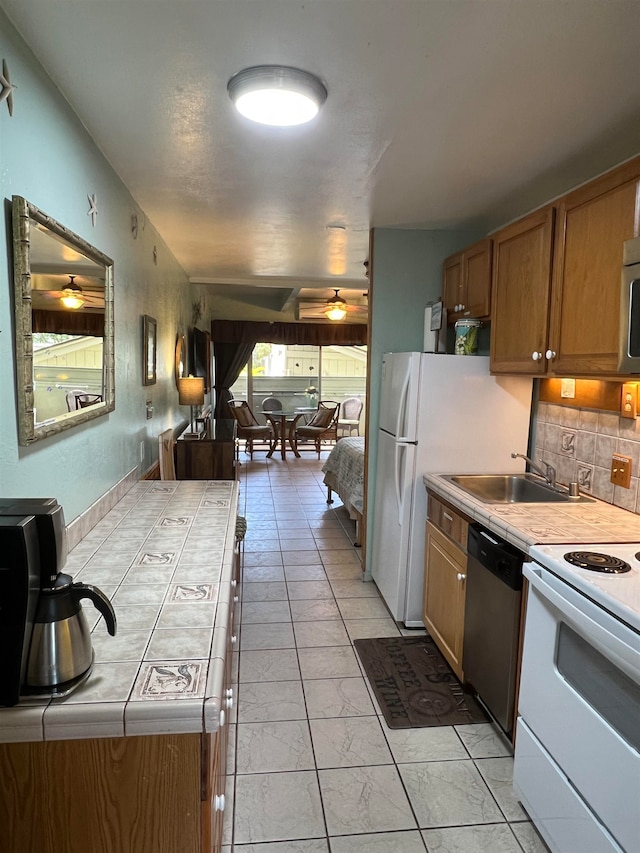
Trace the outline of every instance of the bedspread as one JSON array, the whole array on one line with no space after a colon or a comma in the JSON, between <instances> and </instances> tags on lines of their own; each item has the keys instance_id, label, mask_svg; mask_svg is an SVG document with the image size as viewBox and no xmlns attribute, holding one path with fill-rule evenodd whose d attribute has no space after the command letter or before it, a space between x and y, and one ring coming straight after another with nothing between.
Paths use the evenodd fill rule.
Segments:
<instances>
[{"instance_id":1,"label":"bedspread","mask_svg":"<svg viewBox=\"0 0 640 853\"><path fill-rule=\"evenodd\" d=\"M358 514L363 515L364 453L364 437L343 437L336 443L322 469L324 476L324 484L337 493L349 511L355 510Z\"/></svg>"}]
</instances>

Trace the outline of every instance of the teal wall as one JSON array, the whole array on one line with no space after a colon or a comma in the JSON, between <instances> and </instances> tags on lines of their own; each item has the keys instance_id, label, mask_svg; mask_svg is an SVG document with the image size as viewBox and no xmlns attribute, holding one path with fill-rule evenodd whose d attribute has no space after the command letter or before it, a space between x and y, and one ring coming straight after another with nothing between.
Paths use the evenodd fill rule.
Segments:
<instances>
[{"instance_id":1,"label":"teal wall","mask_svg":"<svg viewBox=\"0 0 640 853\"><path fill-rule=\"evenodd\" d=\"M385 352L422 351L423 341L424 309L428 302L439 300L442 289L442 265L445 258L483 236L477 232L388 229L374 228L372 234L370 313L371 334L368 437L367 542L367 565L365 574L370 577L370 557L372 550L375 488L382 356Z\"/></svg>"},{"instance_id":2,"label":"teal wall","mask_svg":"<svg viewBox=\"0 0 640 853\"><path fill-rule=\"evenodd\" d=\"M15 85L13 117L9 116L6 102L0 103L0 186L6 238L0 246L0 482L0 496L55 496L62 503L68 523L132 469L147 470L157 458L157 435L164 429L184 423L189 413L179 407L173 372L176 335L191 325L192 295L186 276L61 95L4 14L0 10L0 57L7 61L11 80ZM115 301L116 411L28 447L19 447L17 438L10 196L21 195L113 259L115 278ZM142 386L141 317L144 313L158 319L158 351L157 384ZM87 196L96 193L99 214L92 228ZM140 223L137 240L132 238L131 214L137 213ZM152 400L154 415L150 421L145 418L146 400ZM144 443L145 461L140 460L140 442ZM122 132L126 134L126 119L123 115ZM153 259L154 245L157 249L157 265Z\"/></svg>"}]
</instances>

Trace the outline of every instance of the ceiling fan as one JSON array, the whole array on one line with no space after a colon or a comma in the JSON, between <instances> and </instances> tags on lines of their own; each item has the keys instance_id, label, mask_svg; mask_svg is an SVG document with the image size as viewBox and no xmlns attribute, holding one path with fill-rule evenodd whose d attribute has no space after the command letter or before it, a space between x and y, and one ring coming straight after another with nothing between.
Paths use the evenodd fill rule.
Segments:
<instances>
[{"instance_id":1,"label":"ceiling fan","mask_svg":"<svg viewBox=\"0 0 640 853\"><path fill-rule=\"evenodd\" d=\"M333 288L335 295L324 301L300 301L298 305L298 319L327 319L334 322L338 322L344 319L348 313L358 313L366 316L368 309L367 305L363 305L349 304L343 297L339 295L339 288ZM368 296L365 292L363 296Z\"/></svg>"},{"instance_id":2,"label":"ceiling fan","mask_svg":"<svg viewBox=\"0 0 640 853\"><path fill-rule=\"evenodd\" d=\"M75 310L83 307L88 308L104 309L104 288L89 278L82 286L76 283L77 276L68 274L68 280L61 289L50 289L41 285L32 287L32 297L34 301L34 307L41 307L50 310L60 308Z\"/></svg>"}]
</instances>

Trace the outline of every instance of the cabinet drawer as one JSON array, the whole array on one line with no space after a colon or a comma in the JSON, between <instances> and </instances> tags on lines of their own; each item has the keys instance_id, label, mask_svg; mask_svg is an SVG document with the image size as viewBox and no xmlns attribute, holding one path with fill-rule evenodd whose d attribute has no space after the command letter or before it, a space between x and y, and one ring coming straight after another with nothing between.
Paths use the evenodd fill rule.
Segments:
<instances>
[{"instance_id":1,"label":"cabinet drawer","mask_svg":"<svg viewBox=\"0 0 640 853\"><path fill-rule=\"evenodd\" d=\"M469 522L467 518L439 499L430 494L428 495L428 517L435 526L466 551L467 544L468 524Z\"/></svg>"}]
</instances>

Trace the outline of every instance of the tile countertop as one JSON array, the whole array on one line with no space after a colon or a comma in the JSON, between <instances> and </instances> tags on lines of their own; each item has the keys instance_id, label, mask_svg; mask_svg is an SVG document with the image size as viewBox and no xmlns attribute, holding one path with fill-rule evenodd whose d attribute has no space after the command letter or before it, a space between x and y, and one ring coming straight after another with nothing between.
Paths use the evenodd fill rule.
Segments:
<instances>
[{"instance_id":1,"label":"tile countertop","mask_svg":"<svg viewBox=\"0 0 640 853\"><path fill-rule=\"evenodd\" d=\"M95 663L89 679L66 698L47 700L23 700L14 708L0 708L0 743L216 731L219 725L228 630L233 596L232 582L238 487L233 481L139 481L70 553L64 569L77 580L99 587L111 600L117 617L116 637L109 636L103 619L90 602L82 602L92 635Z\"/></svg>"},{"instance_id":2,"label":"tile countertop","mask_svg":"<svg viewBox=\"0 0 640 853\"><path fill-rule=\"evenodd\" d=\"M490 504L482 502L444 478L444 474L428 474L423 476L423 482L428 491L440 496L473 520L480 523L527 554L533 544L577 543L640 542L640 517L636 514L596 499L591 502L563 503L546 503Z\"/></svg>"}]
</instances>

